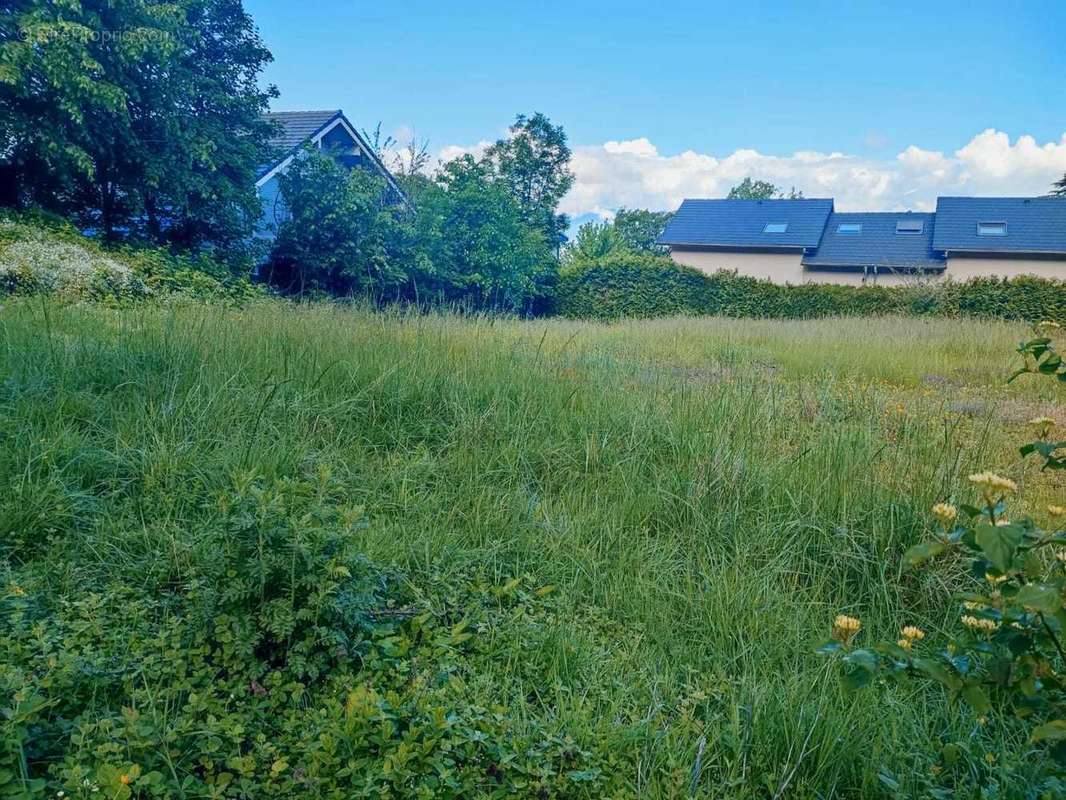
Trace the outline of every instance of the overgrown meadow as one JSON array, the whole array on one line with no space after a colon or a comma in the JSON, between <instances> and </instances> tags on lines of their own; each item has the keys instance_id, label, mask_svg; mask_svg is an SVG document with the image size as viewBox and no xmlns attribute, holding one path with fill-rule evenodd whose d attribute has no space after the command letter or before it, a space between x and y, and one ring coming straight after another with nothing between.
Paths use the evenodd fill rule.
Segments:
<instances>
[{"instance_id":1,"label":"overgrown meadow","mask_svg":"<svg viewBox=\"0 0 1066 800\"><path fill-rule=\"evenodd\" d=\"M602 324L375 312L350 307L255 301L241 310L184 303L116 309L11 298L0 313L0 574L1 797L710 797L714 798L976 796L1024 797L1029 783L1026 736L922 686L875 687L849 696L833 666L815 653L838 612L862 618L864 636L895 639L901 624L919 625L934 639L958 618L943 589L961 579L952 562L916 573L901 568L902 552L929 535L933 502L971 499L965 475L992 466L1024 483L1031 502L1061 501L1061 479L1022 465L1014 444L1026 420L1042 413L1063 420L1052 386L1005 385L1024 326L984 321L903 318L767 321L708 318Z\"/></svg>"}]
</instances>

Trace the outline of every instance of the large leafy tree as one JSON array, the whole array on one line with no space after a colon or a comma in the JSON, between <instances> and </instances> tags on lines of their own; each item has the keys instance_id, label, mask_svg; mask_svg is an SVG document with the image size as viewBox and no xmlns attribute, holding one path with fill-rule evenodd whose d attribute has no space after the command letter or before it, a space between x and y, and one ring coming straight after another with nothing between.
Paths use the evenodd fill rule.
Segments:
<instances>
[{"instance_id":1,"label":"large leafy tree","mask_svg":"<svg viewBox=\"0 0 1066 800\"><path fill-rule=\"evenodd\" d=\"M621 252L659 254L667 249L655 242L672 216L672 212L656 212L639 209L626 209L622 208L611 221L586 223L580 227L575 238L564 251L564 260L570 263L580 261L596 261L610 254Z\"/></svg>"},{"instance_id":2,"label":"large leafy tree","mask_svg":"<svg viewBox=\"0 0 1066 800\"><path fill-rule=\"evenodd\" d=\"M556 242L569 224L567 216L557 213L558 204L573 184L574 176L569 167L571 153L562 125L554 125L548 117L541 113L536 113L531 116L519 115L511 127L509 136L496 142L485 153L484 160L518 203L527 222L542 231L549 242Z\"/></svg>"},{"instance_id":3,"label":"large leafy tree","mask_svg":"<svg viewBox=\"0 0 1066 800\"><path fill-rule=\"evenodd\" d=\"M280 188L288 215L280 225L266 269L269 282L288 292L324 291L336 295L367 294L376 298L402 290L408 279L407 267L412 259L406 248L409 238L403 208L392 203L384 179L366 170L345 168L330 155L308 146L298 156L287 171L280 176Z\"/></svg>"},{"instance_id":4,"label":"large leafy tree","mask_svg":"<svg viewBox=\"0 0 1066 800\"><path fill-rule=\"evenodd\" d=\"M618 237L627 249L634 252L662 252L666 249L656 243L672 216L673 212L659 212L640 209L627 209L623 208L618 210L613 220L613 225Z\"/></svg>"},{"instance_id":5,"label":"large leafy tree","mask_svg":"<svg viewBox=\"0 0 1066 800\"><path fill-rule=\"evenodd\" d=\"M803 193L798 191L793 187L787 193L769 181L757 180L747 177L739 184L731 187L726 199L803 199Z\"/></svg>"},{"instance_id":6,"label":"large leafy tree","mask_svg":"<svg viewBox=\"0 0 1066 800\"><path fill-rule=\"evenodd\" d=\"M564 250L563 259L565 263L596 261L612 253L630 250L621 238L616 227L610 222L589 222L580 226L576 235Z\"/></svg>"},{"instance_id":7,"label":"large leafy tree","mask_svg":"<svg viewBox=\"0 0 1066 800\"><path fill-rule=\"evenodd\" d=\"M72 215L111 239L121 234L142 235L188 248L208 244L225 250L245 240L259 213L253 182L272 129L260 116L277 90L258 86L258 76L270 58L240 0L82 0L78 2L11 0L0 13L0 105L6 112L0 122L0 156L5 186L0 195L9 202L33 203Z\"/></svg>"},{"instance_id":8,"label":"large leafy tree","mask_svg":"<svg viewBox=\"0 0 1066 800\"><path fill-rule=\"evenodd\" d=\"M467 155L442 165L434 180L423 185L417 198L418 290L420 297L434 296L449 301L470 302L478 306L524 311L530 309L545 293L555 274L555 261L543 229L529 224L525 217L526 210L496 177L490 164Z\"/></svg>"}]
</instances>

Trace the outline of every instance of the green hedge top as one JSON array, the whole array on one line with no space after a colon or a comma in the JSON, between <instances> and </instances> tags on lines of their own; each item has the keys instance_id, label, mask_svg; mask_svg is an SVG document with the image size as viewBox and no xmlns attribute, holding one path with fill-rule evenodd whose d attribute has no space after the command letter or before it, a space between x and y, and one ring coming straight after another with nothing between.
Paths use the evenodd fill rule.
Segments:
<instances>
[{"instance_id":1,"label":"green hedge top","mask_svg":"<svg viewBox=\"0 0 1066 800\"><path fill-rule=\"evenodd\" d=\"M982 276L962 283L949 280L939 283L924 281L899 286L814 284L780 285L722 270L711 275L674 263L669 257L618 252L593 261L574 262L561 270L556 297L556 311L566 317L607 320L678 315L723 315L739 317L794 318L873 314L968 315L1036 321L1045 319L1066 322L1066 282L1026 276L1009 279Z\"/></svg>"}]
</instances>

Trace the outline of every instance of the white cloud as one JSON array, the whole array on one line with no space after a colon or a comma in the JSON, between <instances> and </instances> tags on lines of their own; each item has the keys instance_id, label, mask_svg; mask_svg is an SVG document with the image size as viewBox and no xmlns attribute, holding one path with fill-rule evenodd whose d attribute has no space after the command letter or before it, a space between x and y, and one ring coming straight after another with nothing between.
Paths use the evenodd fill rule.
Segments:
<instances>
[{"instance_id":1,"label":"white cloud","mask_svg":"<svg viewBox=\"0 0 1066 800\"><path fill-rule=\"evenodd\" d=\"M751 149L740 149L722 157L688 150L675 155L665 155L647 138L574 146L571 166L576 176L574 187L561 203L561 210L575 217L590 213L608 219L618 207L675 210L685 197L724 197L732 186L749 176L772 182L786 189L794 187L809 197L834 197L838 210L933 210L937 195L1043 195L1053 182L1066 174L1066 132L1058 142L1038 143L1032 136L1022 135L1012 142L1006 133L990 129L983 131L950 155L911 145L892 158L875 159L835 152L798 151L788 156L767 155ZM467 152L480 155L491 142L483 141L471 146L453 146L442 148L438 156L444 161Z\"/></svg>"},{"instance_id":2,"label":"white cloud","mask_svg":"<svg viewBox=\"0 0 1066 800\"><path fill-rule=\"evenodd\" d=\"M662 155L647 137L574 148L572 168L576 175L575 186L562 202L562 210L573 216L592 213L602 216L619 207L675 209L685 197L721 197L744 177L751 176L788 188L795 187L809 197L834 197L840 210L933 210L937 195L1039 195L1047 192L1052 182L1066 174L1066 133L1059 142L1038 144L1032 136L1021 136L1012 144L1007 134L989 128L950 155L910 145L893 159L876 160L837 152L798 151L789 156L766 155L750 149L741 149L721 158L689 150L675 155ZM482 152L487 141L470 148L446 147L440 154L445 159L464 152Z\"/></svg>"},{"instance_id":3,"label":"white cloud","mask_svg":"<svg viewBox=\"0 0 1066 800\"><path fill-rule=\"evenodd\" d=\"M443 163L467 154L473 155L476 158L480 158L484 153L494 142L486 140L483 140L471 146L455 145L450 145L441 149L437 155L437 160Z\"/></svg>"}]
</instances>

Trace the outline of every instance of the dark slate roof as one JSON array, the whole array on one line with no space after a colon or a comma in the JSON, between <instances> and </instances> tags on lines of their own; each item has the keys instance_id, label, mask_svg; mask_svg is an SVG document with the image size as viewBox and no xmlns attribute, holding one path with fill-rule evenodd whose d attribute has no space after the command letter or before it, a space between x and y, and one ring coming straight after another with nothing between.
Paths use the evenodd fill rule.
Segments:
<instances>
[{"instance_id":1,"label":"dark slate roof","mask_svg":"<svg viewBox=\"0 0 1066 800\"><path fill-rule=\"evenodd\" d=\"M1059 254L1066 254L1066 198L1051 197L1015 198L941 197L937 201L936 224L933 245L937 250L957 252ZM977 236L978 222L1007 222L1007 235L1002 237Z\"/></svg>"},{"instance_id":2,"label":"dark slate roof","mask_svg":"<svg viewBox=\"0 0 1066 800\"><path fill-rule=\"evenodd\" d=\"M359 132L344 116L343 111L337 110L272 112L264 114L262 118L279 124L279 134L270 141L273 152L273 161L260 167L259 178L261 179L286 159L305 142L332 124L339 118L343 118L345 123L351 130L360 147L402 202L408 204L409 200L389 170Z\"/></svg>"},{"instance_id":3,"label":"dark slate roof","mask_svg":"<svg viewBox=\"0 0 1066 800\"><path fill-rule=\"evenodd\" d=\"M803 265L811 267L850 269L879 266L901 269L941 270L945 268L945 258L933 252L932 243L934 232L935 218L933 214L902 212L898 213L835 213L830 216L817 250L803 258ZM898 221L923 222L923 231L919 234L897 234L896 229ZM841 224L861 224L861 231L857 234L840 234L837 230Z\"/></svg>"},{"instance_id":4,"label":"dark slate roof","mask_svg":"<svg viewBox=\"0 0 1066 800\"><path fill-rule=\"evenodd\" d=\"M270 145L286 155L291 151L313 136L341 115L341 110L325 110L321 111L305 111L275 112L264 114L264 118L279 124L279 135L271 140Z\"/></svg>"},{"instance_id":5,"label":"dark slate roof","mask_svg":"<svg viewBox=\"0 0 1066 800\"><path fill-rule=\"evenodd\" d=\"M679 246L695 246L760 249L765 248L789 248L794 249L818 246L827 218L833 210L833 201L829 199L783 199L759 200L686 199L671 220L658 240L660 244ZM778 234L763 233L768 223L788 223L786 232Z\"/></svg>"}]
</instances>

